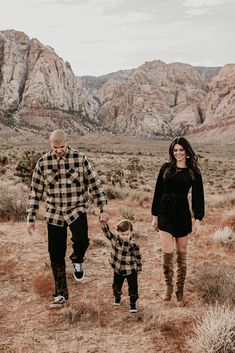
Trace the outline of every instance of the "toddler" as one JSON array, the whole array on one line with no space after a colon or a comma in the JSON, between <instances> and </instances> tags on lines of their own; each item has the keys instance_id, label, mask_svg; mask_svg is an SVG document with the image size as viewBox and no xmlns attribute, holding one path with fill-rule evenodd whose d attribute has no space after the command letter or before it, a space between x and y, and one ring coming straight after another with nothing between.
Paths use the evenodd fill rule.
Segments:
<instances>
[{"instance_id":1,"label":"toddler","mask_svg":"<svg viewBox=\"0 0 235 353\"><path fill-rule=\"evenodd\" d=\"M132 239L133 231L133 227L132 223L128 220L123 220L117 225L116 230L118 232L111 232L107 223L102 223L102 228L105 235L111 242L111 258L110 262L112 267L114 270L113 285L112 285L114 297L114 305L120 305L121 301L122 287L126 278L128 285L128 291L130 299L130 313L136 313L137 311L136 303L138 298L138 278L137 273L142 270L141 256L138 244Z\"/></svg>"}]
</instances>

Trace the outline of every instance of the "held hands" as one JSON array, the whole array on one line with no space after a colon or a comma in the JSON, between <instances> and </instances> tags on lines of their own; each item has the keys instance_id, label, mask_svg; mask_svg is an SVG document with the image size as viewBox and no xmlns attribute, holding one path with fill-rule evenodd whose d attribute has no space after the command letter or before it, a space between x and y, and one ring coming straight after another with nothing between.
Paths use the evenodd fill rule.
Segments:
<instances>
[{"instance_id":1,"label":"held hands","mask_svg":"<svg viewBox=\"0 0 235 353\"><path fill-rule=\"evenodd\" d=\"M99 217L99 221L102 223L107 223L109 219L109 215L108 214L104 212L105 213L100 213Z\"/></svg>"},{"instance_id":2,"label":"held hands","mask_svg":"<svg viewBox=\"0 0 235 353\"><path fill-rule=\"evenodd\" d=\"M152 230L154 231L158 231L158 218L155 216L153 216L152 225Z\"/></svg>"},{"instance_id":3,"label":"held hands","mask_svg":"<svg viewBox=\"0 0 235 353\"><path fill-rule=\"evenodd\" d=\"M197 236L199 235L201 227L200 220L196 219L194 222L192 229L191 235L194 236L198 237Z\"/></svg>"}]
</instances>

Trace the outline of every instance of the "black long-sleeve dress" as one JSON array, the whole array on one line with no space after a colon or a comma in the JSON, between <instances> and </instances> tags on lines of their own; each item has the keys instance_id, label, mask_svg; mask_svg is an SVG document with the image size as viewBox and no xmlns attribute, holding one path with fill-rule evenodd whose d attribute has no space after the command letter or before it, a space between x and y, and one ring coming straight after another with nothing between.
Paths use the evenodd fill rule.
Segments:
<instances>
[{"instance_id":1,"label":"black long-sleeve dress","mask_svg":"<svg viewBox=\"0 0 235 353\"><path fill-rule=\"evenodd\" d=\"M192 222L188 199L188 193L192 186L192 209L195 220L196 219L202 220L204 216L204 196L202 178L200 172L194 172L194 178L191 177L188 167L182 168L174 167L169 175L164 176L164 172L168 167L170 163L164 163L161 168L157 180L152 205L152 215L158 216L158 229L169 233L175 237L180 237L187 236L192 230Z\"/></svg>"}]
</instances>

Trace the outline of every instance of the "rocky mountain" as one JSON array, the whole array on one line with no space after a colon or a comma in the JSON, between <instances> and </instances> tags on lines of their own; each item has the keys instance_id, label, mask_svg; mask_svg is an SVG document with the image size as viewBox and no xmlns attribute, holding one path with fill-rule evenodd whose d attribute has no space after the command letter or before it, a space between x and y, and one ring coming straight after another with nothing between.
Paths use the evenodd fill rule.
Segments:
<instances>
[{"instance_id":1,"label":"rocky mountain","mask_svg":"<svg viewBox=\"0 0 235 353\"><path fill-rule=\"evenodd\" d=\"M37 39L31 39L23 33L12 30L0 31L0 117L2 122L9 126L30 126L37 129L51 129L58 126L63 126L70 130L77 129L84 130L84 127L92 128L97 121L92 104L74 74L69 63L64 61L58 57L52 48L43 46Z\"/></svg>"},{"instance_id":2,"label":"rocky mountain","mask_svg":"<svg viewBox=\"0 0 235 353\"><path fill-rule=\"evenodd\" d=\"M93 94L93 98L99 103L98 114L98 118L101 122L103 126L115 133L121 133L149 137L168 137L183 133L203 122L203 118L201 112L200 103L207 94L207 86L201 78L197 70L189 65L177 63L175 64L166 64L159 60L148 62L136 69L129 72L125 75L125 79L120 75L105 77L99 86L96 82L96 88L88 90L86 85L85 87L88 92ZM81 81L84 84L83 78Z\"/></svg>"},{"instance_id":3,"label":"rocky mountain","mask_svg":"<svg viewBox=\"0 0 235 353\"><path fill-rule=\"evenodd\" d=\"M110 75L100 77L79 78L84 88L96 103L96 109L99 119L105 127L115 133L121 133L149 137L170 137L183 134L190 134L190 138L200 141L211 142L222 141L235 142L235 101L234 84L235 64L229 64L222 67L194 67L183 63L166 64L158 60L148 62L136 69L129 70L123 77L122 72L117 72Z\"/></svg>"},{"instance_id":4,"label":"rocky mountain","mask_svg":"<svg viewBox=\"0 0 235 353\"><path fill-rule=\"evenodd\" d=\"M206 121L209 122L233 116L235 116L235 64L226 64L219 72L209 84L209 88L208 93L202 103L203 114L206 116Z\"/></svg>"},{"instance_id":5,"label":"rocky mountain","mask_svg":"<svg viewBox=\"0 0 235 353\"><path fill-rule=\"evenodd\" d=\"M105 83L111 80L114 80L119 82L122 83L126 82L134 70L135 69L131 69L129 70L122 70L104 75L96 77L97 76L83 76L79 77L79 79L83 87L86 91L87 93L91 95L95 95L95 92L99 90Z\"/></svg>"},{"instance_id":6,"label":"rocky mountain","mask_svg":"<svg viewBox=\"0 0 235 353\"><path fill-rule=\"evenodd\" d=\"M186 64L178 63L167 64L159 60L147 62L135 69L123 70L98 77L86 76L76 78L69 63L58 57L52 48L43 46L37 39L30 39L26 34L12 30L0 31L0 123L12 127L32 129L39 131L50 131L55 128L63 128L70 132L105 131L111 133L153 138L171 138L176 135L189 134L193 137L203 140L214 140L225 139L229 135L229 141L235 141L235 135L230 132L234 129L235 111L235 65L231 64L216 68L194 67Z\"/></svg>"},{"instance_id":7,"label":"rocky mountain","mask_svg":"<svg viewBox=\"0 0 235 353\"><path fill-rule=\"evenodd\" d=\"M204 123L191 131L192 137L201 140L211 142L221 141L221 143L235 142L235 64L226 64L211 81L208 86L208 93L202 101L201 106L202 115L205 119Z\"/></svg>"},{"instance_id":8,"label":"rocky mountain","mask_svg":"<svg viewBox=\"0 0 235 353\"><path fill-rule=\"evenodd\" d=\"M203 80L204 81L209 84L210 81L218 74L222 67L207 67L195 66L194 68L199 72L200 76Z\"/></svg>"}]
</instances>

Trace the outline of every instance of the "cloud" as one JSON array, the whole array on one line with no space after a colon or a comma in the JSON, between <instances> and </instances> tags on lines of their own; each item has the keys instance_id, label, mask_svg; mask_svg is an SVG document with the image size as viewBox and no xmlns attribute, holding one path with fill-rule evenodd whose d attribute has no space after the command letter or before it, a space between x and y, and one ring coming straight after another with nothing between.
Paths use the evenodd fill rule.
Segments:
<instances>
[{"instance_id":1,"label":"cloud","mask_svg":"<svg viewBox=\"0 0 235 353\"><path fill-rule=\"evenodd\" d=\"M80 6L84 5L84 0L43 0L41 1L37 1L37 5L67 5ZM96 0L86 0L86 4L94 2Z\"/></svg>"},{"instance_id":2,"label":"cloud","mask_svg":"<svg viewBox=\"0 0 235 353\"><path fill-rule=\"evenodd\" d=\"M134 20L135 23L138 20L146 20L153 16L157 11L157 6L155 0L144 0L146 1L138 0L128 0L128 2L125 0L70 0L45 0L35 1L35 5L44 5L46 6L51 5L74 6L85 7L89 8L90 12L105 16L119 16L126 15L130 21ZM163 4L163 0L159 0L158 5L162 2ZM166 0L164 1L170 1Z\"/></svg>"},{"instance_id":3,"label":"cloud","mask_svg":"<svg viewBox=\"0 0 235 353\"><path fill-rule=\"evenodd\" d=\"M211 8L215 8L222 5L227 4L235 3L235 0L180 0L181 5L186 8L184 12L186 17L191 17L203 15L209 13Z\"/></svg>"},{"instance_id":4,"label":"cloud","mask_svg":"<svg viewBox=\"0 0 235 353\"><path fill-rule=\"evenodd\" d=\"M149 13L154 14L152 13L158 12L158 8L163 2L164 4L164 0L158 0L160 1L152 0L127 0L129 1L123 0L109 0L106 4L106 5L103 9L103 13L106 15L110 15L110 16L123 14L134 13ZM170 0L166 0L165 2L166 2Z\"/></svg>"},{"instance_id":5,"label":"cloud","mask_svg":"<svg viewBox=\"0 0 235 353\"><path fill-rule=\"evenodd\" d=\"M207 8L193 8L189 9L186 9L185 12L186 17L200 16L201 15L205 14L209 12L209 9Z\"/></svg>"},{"instance_id":6,"label":"cloud","mask_svg":"<svg viewBox=\"0 0 235 353\"><path fill-rule=\"evenodd\" d=\"M210 7L219 5L227 3L234 3L235 1L235 0L180 0L181 4L186 7L201 8Z\"/></svg>"}]
</instances>

